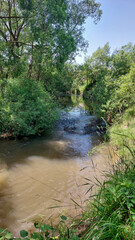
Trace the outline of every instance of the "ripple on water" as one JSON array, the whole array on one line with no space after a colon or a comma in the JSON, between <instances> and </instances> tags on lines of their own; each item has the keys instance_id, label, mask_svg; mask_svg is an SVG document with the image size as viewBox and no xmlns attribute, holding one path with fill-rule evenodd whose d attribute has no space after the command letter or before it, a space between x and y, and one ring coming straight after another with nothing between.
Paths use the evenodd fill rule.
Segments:
<instances>
[{"instance_id":1,"label":"ripple on water","mask_svg":"<svg viewBox=\"0 0 135 240\"><path fill-rule=\"evenodd\" d=\"M80 106L77 108L70 108L70 112L64 112L61 116L61 120L56 124L56 128L53 135L46 137L42 137L31 140L12 141L2 142L0 146L0 156L2 160L7 166L5 169L3 168L0 173L0 186L4 186L4 188L0 188L0 203L2 207L0 211L0 222L1 226L7 227L16 234L23 228L28 229L31 225L30 221L33 219L37 219L41 216L46 219L53 215L53 220L55 219L57 214L64 208L70 214L77 214L80 209L76 209L71 198L75 199L81 205L87 197L86 192L88 187L82 185L84 182L84 177L88 176L93 177L95 173L90 157L87 154L90 149L99 142L99 137L96 135L83 134L84 126L95 117L87 115L89 114ZM100 161L94 160L96 165L96 161L101 171L103 164L106 169L105 157ZM71 133L65 130L64 128L67 124L69 128L73 125L75 131ZM48 209L49 207L58 205L63 207L59 209ZM5 187L3 183L7 183ZM79 169L85 169L82 171Z\"/></svg>"}]
</instances>

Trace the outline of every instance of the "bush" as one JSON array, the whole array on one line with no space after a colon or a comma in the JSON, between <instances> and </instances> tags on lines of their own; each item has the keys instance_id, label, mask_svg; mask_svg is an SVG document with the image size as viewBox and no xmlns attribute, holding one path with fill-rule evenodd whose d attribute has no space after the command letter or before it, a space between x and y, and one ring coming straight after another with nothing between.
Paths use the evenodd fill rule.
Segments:
<instances>
[{"instance_id":1,"label":"bush","mask_svg":"<svg viewBox=\"0 0 135 240\"><path fill-rule=\"evenodd\" d=\"M28 79L8 79L7 83L1 94L0 99L1 108L0 111L0 130L1 134L6 133L11 134L14 136L26 136L40 134L47 130L51 128L54 122L57 117L56 106L48 93L44 89L42 85L34 80Z\"/></svg>"}]
</instances>

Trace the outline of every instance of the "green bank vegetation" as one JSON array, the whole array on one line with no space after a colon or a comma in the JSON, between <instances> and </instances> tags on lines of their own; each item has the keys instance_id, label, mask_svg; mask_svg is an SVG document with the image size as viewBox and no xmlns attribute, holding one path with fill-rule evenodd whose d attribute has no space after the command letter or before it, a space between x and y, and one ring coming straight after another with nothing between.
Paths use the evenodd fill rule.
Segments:
<instances>
[{"instance_id":1,"label":"green bank vegetation","mask_svg":"<svg viewBox=\"0 0 135 240\"><path fill-rule=\"evenodd\" d=\"M78 70L78 75L80 82L78 80L78 85L82 85L86 86L83 94L84 98L88 100L91 104L94 113L99 116L104 117L106 121L110 124L117 118L117 119L121 117L126 109L130 108L134 105L135 101L135 47L130 43L124 46L120 49L113 52L113 54L110 54L110 48L108 42L103 48L99 48L91 57L87 57L83 65L78 67L79 71Z\"/></svg>"},{"instance_id":2,"label":"green bank vegetation","mask_svg":"<svg viewBox=\"0 0 135 240\"><path fill-rule=\"evenodd\" d=\"M87 57L84 64L78 67L78 74L75 80L78 84L78 88L84 88L83 94L84 100L90 104L93 113L95 113L98 117L102 117L106 123L107 129L107 134L112 144L116 146L119 150L119 154L124 157L128 149L122 146L127 145L132 148L134 147L135 125L135 47L130 43L124 46L110 54L110 48L108 42L103 48L99 48L91 57Z\"/></svg>"},{"instance_id":3,"label":"green bank vegetation","mask_svg":"<svg viewBox=\"0 0 135 240\"><path fill-rule=\"evenodd\" d=\"M62 0L54 1L48 0L36 1L32 0L28 1L16 0L3 0L0 4L1 11L0 20L0 132L1 136L11 136L16 137L23 136L40 135L51 129L58 116L57 103L55 103L59 96L65 93L78 92L83 95L85 101L89 102L92 110L98 117L102 117L106 123L107 127L107 134L109 139L119 152L120 160L114 167L111 173L106 174L106 180L102 183L98 182L99 189L97 194L90 196L87 207L80 218L73 220L72 225L66 216L62 216L58 227L53 227L49 225L39 223L35 223L35 231L29 235L27 231L23 230L20 233L20 238L13 238L13 235L6 230L0 229L0 239L36 240L53 239L67 240L65 239L104 240L131 240L135 239L135 165L134 161L135 155L135 52L135 46L128 44L110 54L110 48L108 42L103 48L99 48L91 57L87 57L84 64L78 66L70 63L70 61L80 49L84 49L87 44L82 36L84 22L89 15L96 21L100 20L101 14L100 5L94 1L74 1ZM88 184L91 189L91 182L89 178Z\"/></svg>"},{"instance_id":4,"label":"green bank vegetation","mask_svg":"<svg viewBox=\"0 0 135 240\"><path fill-rule=\"evenodd\" d=\"M17 137L23 136L38 135L48 130L53 124L57 116L57 110L55 102L60 94L70 91L73 82L72 69L70 62L75 56L77 52L86 48L87 44L83 37L83 28L86 18L92 17L95 22L99 21L102 13L100 9L100 4L95 1L80 1L59 0L55 1L51 0L36 0L2 0L0 3L0 134L3 136L10 136Z\"/></svg>"},{"instance_id":5,"label":"green bank vegetation","mask_svg":"<svg viewBox=\"0 0 135 240\"><path fill-rule=\"evenodd\" d=\"M54 239L65 240L69 239L74 240L78 239L85 240L134 240L135 238L135 157L135 119L134 90L135 78L134 65L134 46L128 43L128 45L117 51L110 57L107 50L107 58L112 63L108 65L104 65L102 61L99 67L93 65L94 73L88 76L92 76L96 73L97 79L96 76L91 84L91 78L87 79L83 76L80 80L83 87L88 79L88 84L85 89L84 94L84 100L91 102L91 106L93 110L98 116L102 116L106 122L107 126L107 134L112 144L117 148L119 156L119 161L114 165L112 170L105 174L105 180L102 184L98 179L95 183L98 187L97 193L93 195L89 190L90 195L88 200L87 207L75 220L62 215L58 225L54 226L40 223L34 223L35 229L31 234L24 230L20 231L20 237L15 239L22 240L50 240ZM0 239L8 240L14 239L12 234L6 230L0 229ZM92 189L93 181L88 177L84 184L87 184L89 189ZM110 50L108 44L102 49L98 49L97 53L101 53L106 49ZM117 67L113 66L113 60ZM123 69L123 61L126 63ZM81 72L85 69L81 67ZM26 83L24 87L28 87ZM39 91L38 88L35 90Z\"/></svg>"},{"instance_id":6,"label":"green bank vegetation","mask_svg":"<svg viewBox=\"0 0 135 240\"><path fill-rule=\"evenodd\" d=\"M89 101L94 113L98 116L103 118L106 123L107 131L107 137L115 148L119 157L119 162L115 164L112 173L105 174L106 178L103 184L98 181L99 190L95 196L90 196L90 200L88 206L81 219L86 223L86 230L81 239L109 239L126 239L124 240L135 239L135 161L135 84L135 46L128 44L110 55L110 50L108 42L102 49L100 48L90 57L86 59L85 64L81 66L81 71L79 71L80 79L82 85L88 83L83 94L85 100Z\"/></svg>"},{"instance_id":7,"label":"green bank vegetation","mask_svg":"<svg viewBox=\"0 0 135 240\"><path fill-rule=\"evenodd\" d=\"M99 190L95 196L90 196L90 201L88 201L88 205L81 218L86 224L86 229L81 239L101 239L113 239L122 240L135 239L135 47L130 43L117 50L110 56L110 48L108 42L103 48L99 48L92 56L87 58L79 73L82 77L80 79L82 85L87 83L83 94L85 100L90 102L93 112L98 116L103 118L106 123L107 129L107 138L115 148L120 157L119 162L115 164L112 173L105 174L106 179L103 184L98 181Z\"/></svg>"}]
</instances>

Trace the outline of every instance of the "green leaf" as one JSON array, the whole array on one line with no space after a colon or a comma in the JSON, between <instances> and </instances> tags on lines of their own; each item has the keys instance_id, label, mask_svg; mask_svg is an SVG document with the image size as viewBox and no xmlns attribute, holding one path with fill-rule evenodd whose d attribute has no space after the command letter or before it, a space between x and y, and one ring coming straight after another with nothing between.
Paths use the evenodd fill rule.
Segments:
<instances>
[{"instance_id":1,"label":"green leaf","mask_svg":"<svg viewBox=\"0 0 135 240\"><path fill-rule=\"evenodd\" d=\"M20 236L23 237L24 237L28 236L28 232L24 230L21 230L20 232Z\"/></svg>"},{"instance_id":2,"label":"green leaf","mask_svg":"<svg viewBox=\"0 0 135 240\"><path fill-rule=\"evenodd\" d=\"M36 232L31 234L32 239L40 240L44 240L44 238L38 233Z\"/></svg>"},{"instance_id":3,"label":"green leaf","mask_svg":"<svg viewBox=\"0 0 135 240\"><path fill-rule=\"evenodd\" d=\"M62 220L67 220L67 217L63 215L61 217Z\"/></svg>"},{"instance_id":4,"label":"green leaf","mask_svg":"<svg viewBox=\"0 0 135 240\"><path fill-rule=\"evenodd\" d=\"M11 238L13 234L9 232L5 235L5 238L10 239L11 239Z\"/></svg>"},{"instance_id":5,"label":"green leaf","mask_svg":"<svg viewBox=\"0 0 135 240\"><path fill-rule=\"evenodd\" d=\"M44 225L41 226L41 231L43 232L47 230L47 231L50 230L54 230L52 226L44 224Z\"/></svg>"},{"instance_id":6,"label":"green leaf","mask_svg":"<svg viewBox=\"0 0 135 240\"><path fill-rule=\"evenodd\" d=\"M40 224L36 222L34 224L35 229L36 228L40 228Z\"/></svg>"},{"instance_id":7,"label":"green leaf","mask_svg":"<svg viewBox=\"0 0 135 240\"><path fill-rule=\"evenodd\" d=\"M135 199L132 199L131 201L134 205L135 203Z\"/></svg>"}]
</instances>

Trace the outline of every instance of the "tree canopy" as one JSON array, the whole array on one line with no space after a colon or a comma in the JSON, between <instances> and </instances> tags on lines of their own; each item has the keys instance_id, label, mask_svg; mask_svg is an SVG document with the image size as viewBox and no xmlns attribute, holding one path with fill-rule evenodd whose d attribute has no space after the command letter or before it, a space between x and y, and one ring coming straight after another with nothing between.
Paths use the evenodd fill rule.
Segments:
<instances>
[{"instance_id":1,"label":"tree canopy","mask_svg":"<svg viewBox=\"0 0 135 240\"><path fill-rule=\"evenodd\" d=\"M90 0L89 1L83 0L74 1L64 0L36 0L38 1L30 0L2 0L0 8L0 40L2 44L1 52L7 61L14 62L17 58L17 61L25 59L31 68L35 62L38 64L38 70L36 71L41 71L42 64L51 61L51 64L57 64L58 68L69 59L72 53L73 54L86 46L86 43L82 36L83 30L83 25L85 22L86 18L90 16L94 18L94 21L98 21L101 16L100 4ZM40 61L38 56L36 55L40 56Z\"/></svg>"},{"instance_id":2,"label":"tree canopy","mask_svg":"<svg viewBox=\"0 0 135 240\"><path fill-rule=\"evenodd\" d=\"M14 133L14 135L26 135L37 134L44 131L43 126L47 129L53 121L53 115L55 117L52 104L54 101L54 95L56 95L63 91L64 92L69 91L72 85L73 79L70 68L67 61L74 58L78 51L85 49L87 47L87 43L83 37L84 24L87 17L92 17L96 23L98 22L101 16L102 12L100 8L100 4L93 0L10 0L1 0L0 3L0 105L0 118L1 116L0 129L1 133L5 132ZM31 88L35 92L37 81L37 87L38 94L32 94ZM37 114L41 115L40 121L37 121ZM37 95L39 94L42 103L41 105ZM42 102L44 98L48 98L46 102ZM30 113L30 115L24 106L26 105ZM46 115L47 123L43 119ZM38 107L34 104L34 100L39 106ZM33 81L33 88L31 87L31 81ZM32 100L29 95L34 95ZM31 105L36 109L31 109L30 105ZM50 114L50 109L52 107L52 114ZM22 87L22 92L18 89ZM28 86L25 89L24 85Z\"/></svg>"},{"instance_id":3,"label":"tree canopy","mask_svg":"<svg viewBox=\"0 0 135 240\"><path fill-rule=\"evenodd\" d=\"M121 115L125 109L131 106L135 103L134 68L135 62L134 54L135 50L135 46L130 43L122 47L118 50L115 50L111 56L109 51L110 49L108 42L102 49L100 48L94 53L93 53L92 57L87 58L84 64L84 77L87 68L90 72L88 78L88 84L83 95L91 101L94 112L100 116L108 117L112 119L117 115ZM86 76L85 79L86 82Z\"/></svg>"}]
</instances>

